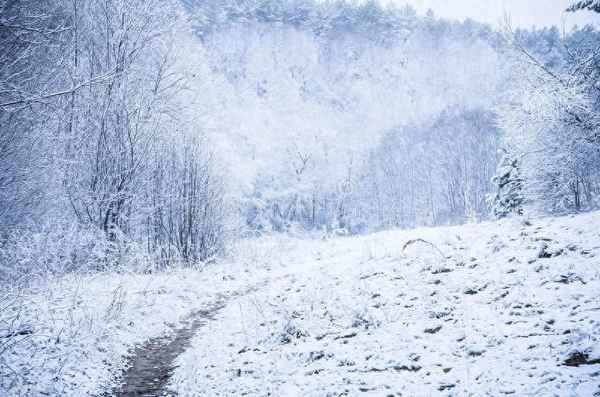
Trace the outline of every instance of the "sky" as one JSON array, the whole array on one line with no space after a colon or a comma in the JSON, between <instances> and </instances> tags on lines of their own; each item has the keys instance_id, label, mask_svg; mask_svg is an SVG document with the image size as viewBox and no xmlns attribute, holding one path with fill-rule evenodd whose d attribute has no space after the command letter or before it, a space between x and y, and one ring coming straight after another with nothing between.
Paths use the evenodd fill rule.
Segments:
<instances>
[{"instance_id":1,"label":"sky","mask_svg":"<svg viewBox=\"0 0 600 397\"><path fill-rule=\"evenodd\" d=\"M587 11L580 11L576 13L567 13L563 11L571 4L571 0L382 0L383 3L392 3L401 5L408 4L412 5L420 14L424 14L428 9L432 9L438 17L463 20L469 18L497 26L501 25L505 15L509 15L513 27L529 28L535 25L539 27L553 25L569 29L576 25L583 25L590 22L600 27L600 14Z\"/></svg>"}]
</instances>

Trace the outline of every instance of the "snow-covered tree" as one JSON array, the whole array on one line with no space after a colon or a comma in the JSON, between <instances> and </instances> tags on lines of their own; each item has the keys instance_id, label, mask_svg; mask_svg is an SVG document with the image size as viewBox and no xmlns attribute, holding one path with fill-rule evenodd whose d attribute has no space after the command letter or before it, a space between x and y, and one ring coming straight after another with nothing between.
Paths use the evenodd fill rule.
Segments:
<instances>
[{"instance_id":1,"label":"snow-covered tree","mask_svg":"<svg viewBox=\"0 0 600 397\"><path fill-rule=\"evenodd\" d=\"M0 231L0 244L27 244L27 236L42 233L63 242L73 227L81 233L81 241L98 241L94 244L73 242L73 247L87 246L91 253L95 246L102 246L103 266L125 263L127 255L147 255L166 263L183 262L192 263L212 256L222 249L225 235L223 185L201 121L197 116L203 71L195 50L201 46L177 1L138 1L112 0L93 2L78 0L0 1ZM6 246L5 252L23 252L15 247ZM4 265L19 262L14 258L6 258ZM76 256L86 258L86 252Z\"/></svg>"},{"instance_id":2,"label":"snow-covered tree","mask_svg":"<svg viewBox=\"0 0 600 397\"><path fill-rule=\"evenodd\" d=\"M600 162L598 133L600 126L598 115L596 80L589 75L594 75L596 66L589 63L596 52L588 52L584 41L580 41L565 57L565 63L558 66L546 63L544 59L534 54L516 39L515 43L516 55L513 83L509 104L500 109L500 120L508 141L524 154L522 161L523 191L528 205L535 211L558 213L588 209L596 207L600 174L598 166Z\"/></svg>"},{"instance_id":3,"label":"snow-covered tree","mask_svg":"<svg viewBox=\"0 0 600 397\"><path fill-rule=\"evenodd\" d=\"M70 33L66 10L62 2L51 0L26 0L20 1L0 0L0 240L16 230L36 225L50 198L48 194L48 176L53 174L51 166L53 136L51 132L56 120L56 113L50 106L58 94L71 86L64 79L64 69L57 66L62 58Z\"/></svg>"},{"instance_id":4,"label":"snow-covered tree","mask_svg":"<svg viewBox=\"0 0 600 397\"><path fill-rule=\"evenodd\" d=\"M524 202L523 191L523 181L520 170L519 158L508 150L502 149L503 155L497 168L496 175L492 178L493 186L493 190L490 196L490 202L492 215L497 219L506 217L511 214L518 215L523 215L523 206Z\"/></svg>"},{"instance_id":5,"label":"snow-covered tree","mask_svg":"<svg viewBox=\"0 0 600 397\"><path fill-rule=\"evenodd\" d=\"M574 2L568 9L568 11L575 11L587 9L587 10L594 11L600 13L600 0L581 0Z\"/></svg>"}]
</instances>

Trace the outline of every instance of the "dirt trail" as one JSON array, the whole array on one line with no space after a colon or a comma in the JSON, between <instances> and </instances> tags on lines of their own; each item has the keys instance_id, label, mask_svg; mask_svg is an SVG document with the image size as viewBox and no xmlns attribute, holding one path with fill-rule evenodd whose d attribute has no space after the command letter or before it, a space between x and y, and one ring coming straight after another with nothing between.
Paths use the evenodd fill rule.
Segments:
<instances>
[{"instance_id":1,"label":"dirt trail","mask_svg":"<svg viewBox=\"0 0 600 397\"><path fill-rule=\"evenodd\" d=\"M193 312L182 323L180 328L173 327L174 331L171 335L153 338L134 350L128 368L124 371L121 386L113 390L113 395L117 397L142 397L175 396L174 392L167 390L167 385L174 369L174 360L189 347L192 338L196 332L200 328L213 318L226 305L226 298L222 295L218 300L201 310Z\"/></svg>"},{"instance_id":2,"label":"dirt trail","mask_svg":"<svg viewBox=\"0 0 600 397\"><path fill-rule=\"evenodd\" d=\"M128 363L127 369L123 371L121 385L113 389L111 393L107 393L104 397L157 397L162 396L171 397L177 395L166 387L175 367L174 360L189 347L196 332L209 321L213 320L216 314L225 307L228 301L255 291L267 284L268 279L240 291L234 291L226 295L218 294L216 300L199 310L192 312L185 320L181 321L179 327L172 325L171 327L174 332L169 335L153 338L134 350Z\"/></svg>"}]
</instances>

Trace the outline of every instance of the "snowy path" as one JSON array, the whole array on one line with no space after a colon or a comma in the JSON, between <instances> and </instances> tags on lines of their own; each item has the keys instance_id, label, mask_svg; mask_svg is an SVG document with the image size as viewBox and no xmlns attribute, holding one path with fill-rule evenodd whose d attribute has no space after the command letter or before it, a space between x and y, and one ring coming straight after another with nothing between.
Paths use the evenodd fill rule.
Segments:
<instances>
[{"instance_id":1,"label":"snowy path","mask_svg":"<svg viewBox=\"0 0 600 397\"><path fill-rule=\"evenodd\" d=\"M117 274L71 275L61 278L45 280L25 291L16 291L10 296L16 317L2 318L11 311L0 312L0 334L16 335L15 343L0 356L0 396L14 397L69 396L118 396L145 395L156 395L153 390L163 390L172 368L171 363L187 346L190 338L216 312L221 303L263 287L264 280L277 278L276 272L257 269L251 272L245 263L236 261L198 271L191 269L144 275L138 274ZM19 330L26 330L20 337Z\"/></svg>"},{"instance_id":2,"label":"snowy path","mask_svg":"<svg viewBox=\"0 0 600 397\"><path fill-rule=\"evenodd\" d=\"M130 360L128 367L124 372L121 387L114 390L114 396L119 397L166 396L175 395L166 387L174 369L174 360L190 346L191 339L200 328L208 321L212 320L215 314L226 305L225 296L204 308L193 313L187 319L182 322L183 327L174 330L173 334L154 338L136 349Z\"/></svg>"},{"instance_id":3,"label":"snowy path","mask_svg":"<svg viewBox=\"0 0 600 397\"><path fill-rule=\"evenodd\" d=\"M192 340L198 331L210 321L214 320L216 315L225 308L229 301L256 291L268 282L263 280L255 285L228 294L219 292L215 300L194 311L176 325L172 323L168 325L172 332L158 337L151 338L145 343L135 348L131 355L120 380L121 386L114 388L112 395L116 397L137 397L178 396L175 392L168 387L173 372L176 368L175 360L190 347Z\"/></svg>"}]
</instances>

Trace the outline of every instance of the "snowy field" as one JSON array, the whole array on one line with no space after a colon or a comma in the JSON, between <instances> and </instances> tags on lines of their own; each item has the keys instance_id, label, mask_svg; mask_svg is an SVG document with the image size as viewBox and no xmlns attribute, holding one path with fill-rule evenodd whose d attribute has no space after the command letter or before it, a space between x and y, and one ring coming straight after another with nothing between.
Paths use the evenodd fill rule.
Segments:
<instances>
[{"instance_id":1,"label":"snowy field","mask_svg":"<svg viewBox=\"0 0 600 397\"><path fill-rule=\"evenodd\" d=\"M508 221L453 227L384 232L366 236L306 240L276 237L243 242L229 261L211 265L202 271L190 270L154 275L115 275L77 276L41 281L21 293L2 292L0 384L3 396L99 396L115 389L134 349L148 339L173 332L189 315L223 296L229 296L225 308L196 332L189 349L179 356L168 387L181 396L355 396L507 395L524 396L600 396L600 231L600 212L571 217Z\"/></svg>"},{"instance_id":2,"label":"snowy field","mask_svg":"<svg viewBox=\"0 0 600 397\"><path fill-rule=\"evenodd\" d=\"M600 359L600 229L600 213L569 218L534 220L529 224L514 221L455 227L379 233L368 237L334 239L311 249L305 263L294 267L294 272L262 289L230 303L222 313L195 336L192 349L179 357L172 387L182 396L216 395L283 396L419 396L448 395L585 396L600 395L600 365L564 366L565 361L572 357Z\"/></svg>"}]
</instances>

